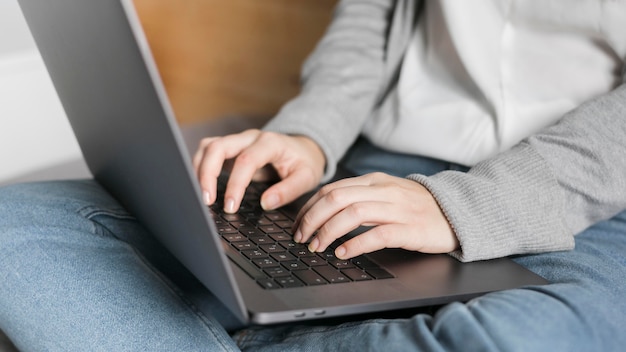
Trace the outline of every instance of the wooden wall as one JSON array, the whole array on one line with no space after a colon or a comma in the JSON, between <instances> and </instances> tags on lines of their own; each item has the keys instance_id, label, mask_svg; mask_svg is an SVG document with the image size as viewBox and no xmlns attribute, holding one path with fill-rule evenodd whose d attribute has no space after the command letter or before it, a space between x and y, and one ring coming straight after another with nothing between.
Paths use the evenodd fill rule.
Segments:
<instances>
[{"instance_id":1,"label":"wooden wall","mask_svg":"<svg viewBox=\"0 0 626 352\"><path fill-rule=\"evenodd\" d=\"M302 62L311 51L329 23L336 0L135 0L137 9L178 120L183 123L212 119L233 115L251 115L265 118L273 115L285 101L297 94L299 87L299 73Z\"/></svg>"}]
</instances>

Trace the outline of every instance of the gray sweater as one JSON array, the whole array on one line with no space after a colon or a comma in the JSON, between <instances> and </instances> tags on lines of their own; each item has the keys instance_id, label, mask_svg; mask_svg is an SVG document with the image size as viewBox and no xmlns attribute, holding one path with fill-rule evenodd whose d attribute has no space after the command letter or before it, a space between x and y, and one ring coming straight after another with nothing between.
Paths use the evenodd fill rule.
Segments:
<instances>
[{"instance_id":1,"label":"gray sweater","mask_svg":"<svg viewBox=\"0 0 626 352\"><path fill-rule=\"evenodd\" d=\"M527 138L511 149L476 165L467 173L448 171L429 177L415 174L406 176L422 184L430 190L443 210L460 242L461 250L451 254L462 261L472 261L520 254L573 249L574 236L596 222L609 218L626 208L626 85L622 84L611 92L589 101L563 116L557 124ZM420 2L411 0L342 0L337 7L334 21L303 68L303 88L301 94L283 107L279 114L266 125L265 129L290 134L306 135L315 140L325 153L327 162L325 180L335 173L337 163L358 136L372 111L382 104L390 89L396 83L401 61L418 17Z\"/></svg>"}]
</instances>

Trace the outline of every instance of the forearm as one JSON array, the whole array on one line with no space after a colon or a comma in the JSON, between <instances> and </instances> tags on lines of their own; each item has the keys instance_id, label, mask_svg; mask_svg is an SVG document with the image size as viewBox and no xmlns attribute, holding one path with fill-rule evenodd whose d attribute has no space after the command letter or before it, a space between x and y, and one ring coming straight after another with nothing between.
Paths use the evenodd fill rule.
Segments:
<instances>
[{"instance_id":1,"label":"forearm","mask_svg":"<svg viewBox=\"0 0 626 352\"><path fill-rule=\"evenodd\" d=\"M284 106L277 116L265 126L266 130L290 134L306 135L317 142L325 154L327 163L325 179L330 178L334 173L337 162L357 137L365 120L372 109L381 90L385 68L385 53L390 14L395 2L386 0L343 0L337 7L333 21L327 32L305 64L302 72L303 88L301 94Z\"/></svg>"},{"instance_id":2,"label":"forearm","mask_svg":"<svg viewBox=\"0 0 626 352\"><path fill-rule=\"evenodd\" d=\"M558 124L530 137L511 150L478 164L467 173L446 172L430 177L411 174L410 178L422 183L433 193L454 229L461 245L461 250L452 254L464 262L519 254L571 249L574 245L573 236L596 222L609 218L626 207L626 138L626 87L622 86L604 96L594 99L565 115Z\"/></svg>"}]
</instances>

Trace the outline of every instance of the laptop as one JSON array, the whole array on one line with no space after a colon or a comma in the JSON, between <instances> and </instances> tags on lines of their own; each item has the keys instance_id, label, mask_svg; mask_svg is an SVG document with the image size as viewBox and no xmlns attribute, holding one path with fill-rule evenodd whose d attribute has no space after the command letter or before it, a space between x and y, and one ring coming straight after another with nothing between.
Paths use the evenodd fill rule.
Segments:
<instances>
[{"instance_id":1,"label":"laptop","mask_svg":"<svg viewBox=\"0 0 626 352\"><path fill-rule=\"evenodd\" d=\"M200 189L183 139L131 0L18 0L78 141L88 166L94 177L136 217L209 290L244 324L270 324L408 309L467 300L489 292L546 283L544 279L506 258L472 263L461 263L447 255L429 255L400 250L386 249L349 261L339 261L330 254L300 258L301 251L291 239L288 223L297 209L293 206L271 214L263 214L245 207L233 220L219 213L219 207L208 207L202 202ZM332 267L317 268L326 258ZM246 203L254 207L254 190ZM269 276L278 270L278 277Z\"/></svg>"}]
</instances>

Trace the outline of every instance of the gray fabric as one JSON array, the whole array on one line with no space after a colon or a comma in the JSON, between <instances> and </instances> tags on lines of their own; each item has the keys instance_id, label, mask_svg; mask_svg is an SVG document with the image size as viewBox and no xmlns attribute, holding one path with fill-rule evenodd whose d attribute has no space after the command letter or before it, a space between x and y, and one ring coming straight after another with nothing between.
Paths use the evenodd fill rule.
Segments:
<instances>
[{"instance_id":1,"label":"gray fabric","mask_svg":"<svg viewBox=\"0 0 626 352\"><path fill-rule=\"evenodd\" d=\"M573 236L597 221L608 218L626 207L626 137L626 89L623 85L608 94L591 100L563 117L558 124L531 136L510 150L478 164L467 173L445 172L429 177L414 174L408 177L426 186L439 202L461 243L461 250L451 254L464 262L518 254L571 249L574 245ZM283 133L307 135L319 143L326 155L327 161L326 180L334 173L336 164L359 134L369 115L380 103L388 88L394 84L400 60L394 56L404 52L419 10L415 1L345 0L338 5L335 20L314 53L307 62L303 71L304 87L302 94L289 103L265 128ZM394 20L390 28L388 17Z\"/></svg>"},{"instance_id":2,"label":"gray fabric","mask_svg":"<svg viewBox=\"0 0 626 352\"><path fill-rule=\"evenodd\" d=\"M478 164L466 174L457 172L443 172L430 177L415 174L407 177L423 184L432 192L446 215L460 242L462 250L451 254L461 261L469 261L507 256L511 254L534 253L573 248L574 242L563 223L563 209L554 205L562 202L562 195L554 179L545 175L550 166L527 144L523 143L497 157Z\"/></svg>"},{"instance_id":3,"label":"gray fabric","mask_svg":"<svg viewBox=\"0 0 626 352\"><path fill-rule=\"evenodd\" d=\"M302 73L303 89L302 93L283 107L277 116L268 123L264 129L289 134L309 136L318 143L326 155L327 165L324 181L329 180L335 173L337 163L357 138L371 111L384 95L396 76L405 49L408 44L418 9L417 2L413 1L365 0L343 0L336 6L334 19L327 32L305 64Z\"/></svg>"}]
</instances>

